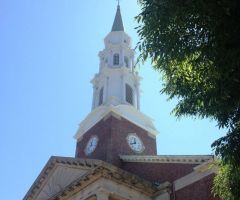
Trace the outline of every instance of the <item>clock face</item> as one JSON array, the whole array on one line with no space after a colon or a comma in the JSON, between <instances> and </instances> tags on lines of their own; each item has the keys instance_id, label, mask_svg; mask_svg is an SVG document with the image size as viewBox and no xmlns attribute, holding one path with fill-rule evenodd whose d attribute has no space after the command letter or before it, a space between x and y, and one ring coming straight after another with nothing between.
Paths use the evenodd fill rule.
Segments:
<instances>
[{"instance_id":1,"label":"clock face","mask_svg":"<svg viewBox=\"0 0 240 200\"><path fill-rule=\"evenodd\" d=\"M85 150L84 150L86 155L90 155L96 148L98 143L98 139L99 140L97 136L92 136L89 140L85 148Z\"/></svg>"},{"instance_id":2,"label":"clock face","mask_svg":"<svg viewBox=\"0 0 240 200\"><path fill-rule=\"evenodd\" d=\"M137 153L141 153L145 148L142 141L141 140L135 133L132 133L128 135L126 139L127 139L127 142L131 149Z\"/></svg>"}]
</instances>

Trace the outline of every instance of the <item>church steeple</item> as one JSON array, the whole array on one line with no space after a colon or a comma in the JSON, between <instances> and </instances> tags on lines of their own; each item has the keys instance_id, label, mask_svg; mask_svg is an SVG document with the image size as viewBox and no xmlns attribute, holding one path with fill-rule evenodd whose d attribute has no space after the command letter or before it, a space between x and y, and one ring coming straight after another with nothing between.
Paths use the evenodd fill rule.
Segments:
<instances>
[{"instance_id":1,"label":"church steeple","mask_svg":"<svg viewBox=\"0 0 240 200\"><path fill-rule=\"evenodd\" d=\"M112 32L117 31L124 31L124 28L122 19L121 14L120 7L118 4L117 9L117 10L114 21L112 28L111 32L112 30Z\"/></svg>"},{"instance_id":2,"label":"church steeple","mask_svg":"<svg viewBox=\"0 0 240 200\"><path fill-rule=\"evenodd\" d=\"M100 60L99 73L95 75L94 79L92 80L93 88L93 97L92 110L101 106L109 106L126 105L134 107L139 110L140 106L140 91L139 86L140 78L134 70L134 51L131 47L131 39L128 34L124 32L124 29L120 10L120 6L118 4L116 13L111 32L106 36L104 40L105 48L101 51L99 53Z\"/></svg>"},{"instance_id":3,"label":"church steeple","mask_svg":"<svg viewBox=\"0 0 240 200\"><path fill-rule=\"evenodd\" d=\"M99 72L94 77L91 82L93 87L92 111L81 124L75 136L77 140L76 157L83 158L91 158L103 160L116 165L121 163L119 155L129 155L133 154L152 155L156 155L156 144L155 137L157 132L150 118L140 112L140 82L141 78L134 69L134 49L131 48L131 37L124 31L120 9L118 4L117 10L112 29L107 35L104 40L104 48L99 53L100 62L99 67Z\"/></svg>"}]
</instances>

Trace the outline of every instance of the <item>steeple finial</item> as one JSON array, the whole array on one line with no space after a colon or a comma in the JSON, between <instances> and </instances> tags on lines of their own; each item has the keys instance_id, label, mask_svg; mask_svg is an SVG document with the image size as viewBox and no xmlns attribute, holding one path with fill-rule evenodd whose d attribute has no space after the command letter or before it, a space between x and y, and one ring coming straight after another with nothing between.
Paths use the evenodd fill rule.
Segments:
<instances>
[{"instance_id":1,"label":"steeple finial","mask_svg":"<svg viewBox=\"0 0 240 200\"><path fill-rule=\"evenodd\" d=\"M112 28L112 32L115 31L124 31L124 28L122 20L121 13L120 9L119 0L117 0L118 2L117 10L114 21Z\"/></svg>"}]
</instances>

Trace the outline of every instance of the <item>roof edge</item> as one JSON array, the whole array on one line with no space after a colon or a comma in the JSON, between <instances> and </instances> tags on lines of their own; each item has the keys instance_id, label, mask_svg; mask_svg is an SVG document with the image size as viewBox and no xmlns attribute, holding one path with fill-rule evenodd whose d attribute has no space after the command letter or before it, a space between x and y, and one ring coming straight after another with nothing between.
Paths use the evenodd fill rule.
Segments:
<instances>
[{"instance_id":1,"label":"roof edge","mask_svg":"<svg viewBox=\"0 0 240 200\"><path fill-rule=\"evenodd\" d=\"M161 163L186 164L201 164L215 159L213 155L166 155L148 156L129 155L120 155L121 160L124 162L132 162L151 163Z\"/></svg>"},{"instance_id":2,"label":"roof edge","mask_svg":"<svg viewBox=\"0 0 240 200\"><path fill-rule=\"evenodd\" d=\"M78 140L79 139L89 130L95 125L103 119L110 114L113 114L123 118L131 122L137 126L147 131L151 136L156 137L159 133L156 129L153 124L153 120L149 117L133 107L128 105L122 104L115 106L112 105L108 106L103 105L98 107L95 109L90 113L88 115L80 124L80 126L77 131L74 137L74 138ZM127 114L131 113L131 115Z\"/></svg>"},{"instance_id":3,"label":"roof edge","mask_svg":"<svg viewBox=\"0 0 240 200\"><path fill-rule=\"evenodd\" d=\"M150 194L154 194L162 189L156 187L150 182L131 173L110 164L100 160L94 159L85 159L69 157L65 157L51 156L44 168L42 170L39 175L30 188L27 193L22 200L34 200L41 190L41 189L45 184L54 169L59 165L64 165L69 166L73 165L75 166L79 166L79 168L85 167L91 169L89 173L75 180L67 186L61 191L53 195L50 199L54 199L58 196L67 191L71 191L72 189L76 188L82 184L78 184L85 181L89 180L95 175L99 175L98 178L102 177L105 178L117 179L122 176L121 180L124 178L123 183L128 185L133 182L130 181L135 180L136 183L135 188L139 190L143 187L149 189L144 192Z\"/></svg>"}]
</instances>

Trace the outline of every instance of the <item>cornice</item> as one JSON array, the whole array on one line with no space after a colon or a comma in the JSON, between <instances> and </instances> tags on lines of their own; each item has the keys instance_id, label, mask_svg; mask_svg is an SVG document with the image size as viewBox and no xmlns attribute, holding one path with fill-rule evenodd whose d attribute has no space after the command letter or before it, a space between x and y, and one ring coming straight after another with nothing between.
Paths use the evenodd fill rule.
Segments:
<instances>
[{"instance_id":1,"label":"cornice","mask_svg":"<svg viewBox=\"0 0 240 200\"><path fill-rule=\"evenodd\" d=\"M150 196L152 196L162 190L165 190L165 187L158 188L148 181L128 172L114 166L103 161L92 159L80 159L76 158L56 157L51 157L46 165L26 195L22 200L32 200L36 199L40 192L43 187L50 176L53 169L59 165L63 165L67 167L75 166L80 168L78 169L89 169L89 171L85 174L79 178L75 180L59 192L48 199L49 200L54 200L65 199L73 194L74 194L86 187L90 184L102 178L116 182L125 185L134 189L135 190Z\"/></svg>"},{"instance_id":2,"label":"cornice","mask_svg":"<svg viewBox=\"0 0 240 200\"><path fill-rule=\"evenodd\" d=\"M76 193L85 188L92 183L102 178L116 182L132 188L140 192L149 196L153 196L155 193L159 193L160 190L149 182L134 175L119 169L117 170L108 166L104 165L100 166L96 169L90 173L85 176L80 178L75 181L58 193L48 200L64 200L68 198L70 196ZM166 188L161 188L162 191Z\"/></svg>"},{"instance_id":3,"label":"cornice","mask_svg":"<svg viewBox=\"0 0 240 200\"><path fill-rule=\"evenodd\" d=\"M125 162L132 162L151 163L170 163L189 164L201 164L207 162L212 161L214 157L211 155L165 155L151 156L147 156L129 155L120 155L121 160Z\"/></svg>"},{"instance_id":4,"label":"cornice","mask_svg":"<svg viewBox=\"0 0 240 200\"><path fill-rule=\"evenodd\" d=\"M34 182L29 190L23 199L24 200L34 200L36 196L40 191L43 187L47 180L47 179L58 165L65 165L74 166L80 169L83 168L93 169L100 165L103 161L91 159L81 159L65 157L60 157L52 156L48 161L44 168L43 168L41 172L37 178Z\"/></svg>"},{"instance_id":5,"label":"cornice","mask_svg":"<svg viewBox=\"0 0 240 200\"><path fill-rule=\"evenodd\" d=\"M104 41L105 43L109 37L120 36L125 36L123 35L127 36L130 41L129 44L130 42L130 46L132 41L131 38L126 32L122 31L117 31L119 32L110 32L106 35L108 36L105 36Z\"/></svg>"},{"instance_id":6,"label":"cornice","mask_svg":"<svg viewBox=\"0 0 240 200\"><path fill-rule=\"evenodd\" d=\"M99 73L95 74L94 78L90 81L93 84L95 84L100 81L104 78L113 74L130 75L134 77L134 79L139 81L142 80L142 76L141 78L138 73L134 71L130 70L131 69L124 67L120 66L118 67L113 68L109 67L104 67Z\"/></svg>"},{"instance_id":7,"label":"cornice","mask_svg":"<svg viewBox=\"0 0 240 200\"><path fill-rule=\"evenodd\" d=\"M107 106L103 105L98 107L94 110L82 121L78 130L74 137L78 140L79 139L91 128L101 120L103 119L110 114L113 114L122 117L136 125L145 130L149 133L150 136L155 137L159 133L156 129L153 124L153 120L132 106L122 104L115 106L111 105Z\"/></svg>"}]
</instances>

